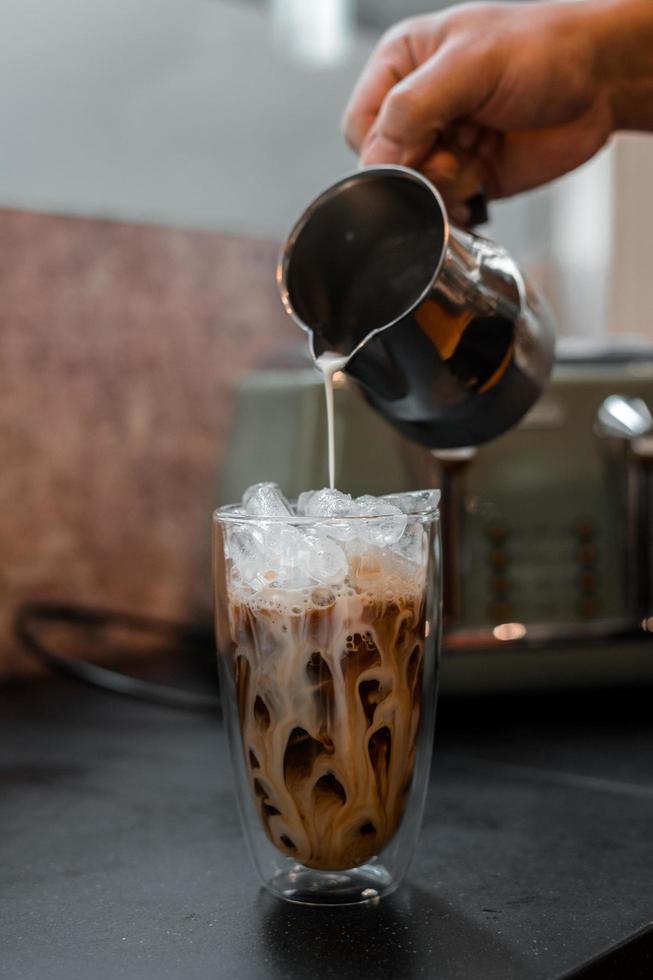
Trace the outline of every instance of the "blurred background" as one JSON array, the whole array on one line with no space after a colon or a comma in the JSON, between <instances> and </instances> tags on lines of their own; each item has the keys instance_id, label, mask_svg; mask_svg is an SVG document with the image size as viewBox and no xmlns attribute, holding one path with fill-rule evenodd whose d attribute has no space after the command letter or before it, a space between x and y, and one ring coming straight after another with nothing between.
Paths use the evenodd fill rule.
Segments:
<instances>
[{"instance_id":1,"label":"blurred background","mask_svg":"<svg viewBox=\"0 0 653 980\"><path fill-rule=\"evenodd\" d=\"M99 0L59 0L47 9L32 0L2 0L3 30L0 101L3 141L0 171L0 202L3 206L221 231L280 239L313 193L356 164L339 133L340 116L355 80L380 34L403 17L451 5L443 0L265 0L142 0L137 4ZM645 178L653 161L653 150L646 138L626 137L580 172L543 191L494 206L489 233L538 271L558 306L563 332L588 333L632 328L639 311L633 289L639 252L647 251L642 230L653 215Z\"/></svg>"},{"instance_id":2,"label":"blurred background","mask_svg":"<svg viewBox=\"0 0 653 980\"><path fill-rule=\"evenodd\" d=\"M0 60L0 436L5 461L0 477L0 677L29 669L11 637L11 619L17 603L26 598L65 599L206 622L210 614L208 515L216 496L232 418L234 384L260 362L273 363L297 336L280 308L273 280L278 245L311 196L357 163L340 135L340 117L354 82L381 32L405 16L448 5L437 0L63 0L0 0L3 51ZM536 193L492 206L492 221L484 232L506 246L542 287L557 311L560 335L599 337L612 333L653 334L646 284L651 267L647 229L653 224L653 200L647 180L653 170L653 140L622 136L583 170Z\"/></svg>"}]
</instances>

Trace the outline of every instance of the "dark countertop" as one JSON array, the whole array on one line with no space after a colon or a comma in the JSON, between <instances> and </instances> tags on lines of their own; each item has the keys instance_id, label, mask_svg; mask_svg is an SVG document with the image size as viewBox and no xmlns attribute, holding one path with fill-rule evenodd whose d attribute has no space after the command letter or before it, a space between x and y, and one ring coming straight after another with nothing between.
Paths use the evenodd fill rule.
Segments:
<instances>
[{"instance_id":1,"label":"dark countertop","mask_svg":"<svg viewBox=\"0 0 653 980\"><path fill-rule=\"evenodd\" d=\"M0 694L0 972L2 980L200 978L305 980L316 975L327 980L425 977L440 980L521 980L553 978L653 919L653 716L650 690L478 701L441 700L432 778L420 845L407 886L374 908L314 909L286 905L262 892L248 860L235 809L221 721L123 700L59 680L6 687Z\"/></svg>"}]
</instances>

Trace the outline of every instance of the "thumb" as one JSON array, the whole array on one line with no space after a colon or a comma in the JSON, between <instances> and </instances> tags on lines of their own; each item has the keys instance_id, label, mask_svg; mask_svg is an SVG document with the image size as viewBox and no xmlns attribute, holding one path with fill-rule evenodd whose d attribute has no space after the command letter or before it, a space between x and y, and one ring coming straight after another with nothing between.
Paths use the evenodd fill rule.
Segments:
<instances>
[{"instance_id":1,"label":"thumb","mask_svg":"<svg viewBox=\"0 0 653 980\"><path fill-rule=\"evenodd\" d=\"M482 58L457 44L442 47L423 64L395 85L386 95L362 147L361 160L362 164L397 163L416 165L429 153L438 135L455 121L471 116L483 106L493 91L495 79Z\"/></svg>"}]
</instances>

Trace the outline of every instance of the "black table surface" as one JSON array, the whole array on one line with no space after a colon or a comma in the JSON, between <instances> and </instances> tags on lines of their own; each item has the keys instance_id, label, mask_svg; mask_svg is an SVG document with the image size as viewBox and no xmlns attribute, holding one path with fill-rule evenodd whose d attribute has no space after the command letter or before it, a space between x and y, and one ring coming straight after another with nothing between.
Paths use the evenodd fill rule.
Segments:
<instances>
[{"instance_id":1,"label":"black table surface","mask_svg":"<svg viewBox=\"0 0 653 980\"><path fill-rule=\"evenodd\" d=\"M235 808L222 721L125 700L63 680L7 686L0 694L0 973L3 980L115 978L217 978L282 980L427 977L439 980L498 980L554 978L653 919L653 715L650 689L483 700L441 699L432 776L419 848L406 886L374 907L319 909L290 906L262 892L248 859Z\"/></svg>"}]
</instances>

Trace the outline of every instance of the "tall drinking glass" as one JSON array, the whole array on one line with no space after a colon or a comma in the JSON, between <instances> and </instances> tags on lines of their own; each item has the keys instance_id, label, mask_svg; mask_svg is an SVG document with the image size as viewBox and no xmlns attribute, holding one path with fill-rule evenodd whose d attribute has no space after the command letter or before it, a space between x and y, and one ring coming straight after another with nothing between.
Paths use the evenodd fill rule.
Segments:
<instances>
[{"instance_id":1,"label":"tall drinking glass","mask_svg":"<svg viewBox=\"0 0 653 980\"><path fill-rule=\"evenodd\" d=\"M235 505L216 510L213 521L216 628L222 697L242 825L258 873L268 890L290 901L313 904L350 904L374 900L393 891L404 877L417 840L427 786L433 738L441 611L441 563L437 491L396 495L403 513L370 517L250 517ZM306 579L308 544L321 555L330 571L330 585ZM260 555L278 548L279 560L261 564ZM332 570L335 552L346 559L339 575Z\"/></svg>"}]
</instances>

